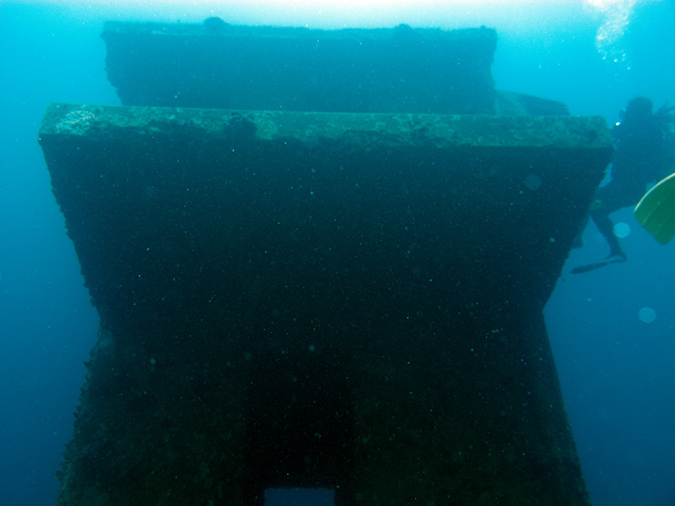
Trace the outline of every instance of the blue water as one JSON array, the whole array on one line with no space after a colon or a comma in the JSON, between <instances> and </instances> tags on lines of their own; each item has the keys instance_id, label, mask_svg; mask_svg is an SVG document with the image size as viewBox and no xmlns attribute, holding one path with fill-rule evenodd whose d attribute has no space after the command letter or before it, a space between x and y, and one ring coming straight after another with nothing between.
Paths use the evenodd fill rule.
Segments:
<instances>
[{"instance_id":1,"label":"blue water","mask_svg":"<svg viewBox=\"0 0 675 506\"><path fill-rule=\"evenodd\" d=\"M50 189L49 177L36 140L40 119L49 101L120 104L104 73L105 46L99 36L104 19L137 19L194 22L216 14L233 23L292 24L314 27L389 26L404 22L416 26L464 27L485 24L497 28L500 38L493 69L497 87L567 102L574 115L601 114L614 123L618 110L637 94L651 97L658 106L675 97L675 1L635 3L624 26L619 23L617 41L596 47L597 31L612 15L576 1L542 1L544 8L499 2L499 8L434 6L405 9L307 8L222 7L186 8L173 4L161 10L150 1L145 8L106 7L94 2L55 3L0 2L0 506L37 506L54 504L58 485L55 474L72 431L72 417L85 371L82 364L95 340L98 315L90 305L76 257ZM567 274L572 267L601 259L608 251L592 225L585 233L585 248L573 251L545 312L567 408L590 493L595 506L675 506L675 348L675 245L661 246L637 225L629 209L613 216L631 229L623 243L630 262L578 276ZM650 307L657 317L649 324L640 319L640 311Z\"/></svg>"}]
</instances>

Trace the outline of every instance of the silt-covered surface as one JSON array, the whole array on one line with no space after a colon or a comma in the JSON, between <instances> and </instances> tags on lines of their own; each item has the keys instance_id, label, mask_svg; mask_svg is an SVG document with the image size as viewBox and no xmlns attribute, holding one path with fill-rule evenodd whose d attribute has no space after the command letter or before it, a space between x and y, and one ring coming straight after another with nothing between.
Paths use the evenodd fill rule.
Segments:
<instances>
[{"instance_id":1,"label":"silt-covered surface","mask_svg":"<svg viewBox=\"0 0 675 506\"><path fill-rule=\"evenodd\" d=\"M53 105L47 112L40 134L55 193L80 260L88 289L101 316L101 329L62 473L61 504L259 504L265 488L294 486L334 488L338 504L589 504L562 402L542 313L613 148L601 118L313 113Z\"/></svg>"}]
</instances>

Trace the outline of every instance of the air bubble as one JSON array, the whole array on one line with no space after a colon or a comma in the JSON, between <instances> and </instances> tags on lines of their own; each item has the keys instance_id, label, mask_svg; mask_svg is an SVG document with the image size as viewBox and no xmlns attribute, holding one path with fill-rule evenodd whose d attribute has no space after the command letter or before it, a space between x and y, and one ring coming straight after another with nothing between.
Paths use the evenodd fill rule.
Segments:
<instances>
[{"instance_id":1,"label":"air bubble","mask_svg":"<svg viewBox=\"0 0 675 506\"><path fill-rule=\"evenodd\" d=\"M656 314L655 310L649 307L644 307L639 310L638 316L640 320L645 323L652 323L656 318Z\"/></svg>"},{"instance_id":2,"label":"air bubble","mask_svg":"<svg viewBox=\"0 0 675 506\"><path fill-rule=\"evenodd\" d=\"M535 174L530 174L525 178L524 182L525 186L530 190L536 190L541 187L542 183L542 181L541 177Z\"/></svg>"},{"instance_id":3,"label":"air bubble","mask_svg":"<svg viewBox=\"0 0 675 506\"><path fill-rule=\"evenodd\" d=\"M614 235L620 238L624 238L628 236L631 232L631 226L624 222L620 222L615 225L614 226L613 231Z\"/></svg>"}]
</instances>

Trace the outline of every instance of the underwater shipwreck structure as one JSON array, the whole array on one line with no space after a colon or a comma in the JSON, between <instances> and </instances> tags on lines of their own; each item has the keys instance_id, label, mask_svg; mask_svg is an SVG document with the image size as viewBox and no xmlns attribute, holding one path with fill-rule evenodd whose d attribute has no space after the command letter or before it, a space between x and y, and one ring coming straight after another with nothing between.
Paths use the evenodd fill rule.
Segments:
<instances>
[{"instance_id":1,"label":"underwater shipwreck structure","mask_svg":"<svg viewBox=\"0 0 675 506\"><path fill-rule=\"evenodd\" d=\"M589 505L589 501L564 407L542 313L613 150L603 118L568 116L563 104L495 90L490 71L496 36L491 29L448 31L411 29L318 31L302 29L235 27L213 18L202 25L108 24L105 30L108 74L125 106L54 104L47 110L39 135L54 189L101 324L60 477L60 505L260 505L266 489L291 487L332 488L338 505Z\"/></svg>"}]
</instances>

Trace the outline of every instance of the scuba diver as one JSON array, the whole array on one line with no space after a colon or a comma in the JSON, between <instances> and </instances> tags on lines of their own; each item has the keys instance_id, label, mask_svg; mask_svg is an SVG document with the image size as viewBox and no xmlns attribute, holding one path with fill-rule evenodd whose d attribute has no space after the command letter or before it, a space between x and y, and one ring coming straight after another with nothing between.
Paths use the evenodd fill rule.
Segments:
<instances>
[{"instance_id":1,"label":"scuba diver","mask_svg":"<svg viewBox=\"0 0 675 506\"><path fill-rule=\"evenodd\" d=\"M615 149L611 167L611 179L609 183L597 189L590 207L589 215L610 247L609 255L599 262L577 267L570 272L576 274L586 272L614 263L627 261L627 257L614 233L614 224L610 218L610 214L622 208L636 205L641 199L647 187L672 172L675 152L675 141L673 133L675 122L675 108L663 106L654 114L651 99L638 97L629 102L625 110L620 113L621 120L612 130Z\"/></svg>"}]
</instances>

